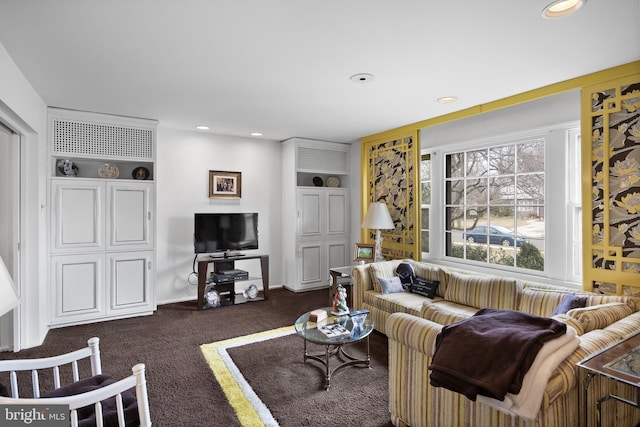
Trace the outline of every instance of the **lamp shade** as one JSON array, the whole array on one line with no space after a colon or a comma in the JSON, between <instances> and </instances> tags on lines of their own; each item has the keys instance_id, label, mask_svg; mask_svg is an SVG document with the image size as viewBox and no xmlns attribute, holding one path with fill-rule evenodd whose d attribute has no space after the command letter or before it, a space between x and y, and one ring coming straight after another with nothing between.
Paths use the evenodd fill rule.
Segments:
<instances>
[{"instance_id":1,"label":"lamp shade","mask_svg":"<svg viewBox=\"0 0 640 427\"><path fill-rule=\"evenodd\" d=\"M385 203L375 202L370 204L363 221L361 227L371 229L392 229L395 227L387 206Z\"/></svg>"},{"instance_id":2,"label":"lamp shade","mask_svg":"<svg viewBox=\"0 0 640 427\"><path fill-rule=\"evenodd\" d=\"M0 258L0 316L1 316L8 312L18 305L19 300L14 288L13 281L1 257Z\"/></svg>"}]
</instances>

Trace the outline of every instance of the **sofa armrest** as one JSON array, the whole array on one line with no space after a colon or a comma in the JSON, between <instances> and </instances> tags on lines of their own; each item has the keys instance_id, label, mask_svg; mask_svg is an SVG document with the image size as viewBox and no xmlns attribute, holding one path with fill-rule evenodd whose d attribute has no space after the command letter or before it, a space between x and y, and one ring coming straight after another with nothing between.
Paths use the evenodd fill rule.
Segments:
<instances>
[{"instance_id":1,"label":"sofa armrest","mask_svg":"<svg viewBox=\"0 0 640 427\"><path fill-rule=\"evenodd\" d=\"M394 313L387 319L386 328L386 334L389 340L418 351L425 354L426 356L431 357L434 351L436 338L443 326L439 324L419 317L404 313Z\"/></svg>"},{"instance_id":2,"label":"sofa armrest","mask_svg":"<svg viewBox=\"0 0 640 427\"><path fill-rule=\"evenodd\" d=\"M554 402L558 397L574 388L578 385L578 370L577 363L586 358L619 342L622 337L614 331L609 330L595 330L580 336L580 346L560 364L553 372L545 389L544 404L546 406Z\"/></svg>"},{"instance_id":3,"label":"sofa armrest","mask_svg":"<svg viewBox=\"0 0 640 427\"><path fill-rule=\"evenodd\" d=\"M369 274L368 265L359 265L354 267L352 271L353 284L352 289L352 297L353 309L358 310L363 309L363 305L364 295L367 290L372 290L373 286Z\"/></svg>"},{"instance_id":4,"label":"sofa armrest","mask_svg":"<svg viewBox=\"0 0 640 427\"><path fill-rule=\"evenodd\" d=\"M353 305L355 309L363 309L364 297L367 291L375 290L378 285L377 291L380 292L377 276L375 277L377 271L378 276L387 277L394 277L396 268L403 260L387 260L374 263L359 265L355 266L352 271L353 283Z\"/></svg>"}]
</instances>

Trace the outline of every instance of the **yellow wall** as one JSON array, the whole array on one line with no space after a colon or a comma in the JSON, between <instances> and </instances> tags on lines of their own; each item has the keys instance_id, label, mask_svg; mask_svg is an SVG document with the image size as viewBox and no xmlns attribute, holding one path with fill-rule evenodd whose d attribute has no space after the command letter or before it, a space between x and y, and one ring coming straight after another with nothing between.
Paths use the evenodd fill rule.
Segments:
<instances>
[{"instance_id":1,"label":"yellow wall","mask_svg":"<svg viewBox=\"0 0 640 427\"><path fill-rule=\"evenodd\" d=\"M604 293L640 296L640 69L637 74L583 87L581 109L583 190L582 197L583 219L583 285L586 290L597 290Z\"/></svg>"}]
</instances>

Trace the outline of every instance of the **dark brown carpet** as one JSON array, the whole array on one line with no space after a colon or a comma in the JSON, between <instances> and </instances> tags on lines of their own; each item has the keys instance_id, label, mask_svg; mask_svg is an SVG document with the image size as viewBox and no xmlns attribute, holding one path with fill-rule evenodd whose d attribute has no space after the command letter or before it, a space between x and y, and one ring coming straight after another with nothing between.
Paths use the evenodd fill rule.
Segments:
<instances>
[{"instance_id":1,"label":"dark brown carpet","mask_svg":"<svg viewBox=\"0 0 640 427\"><path fill-rule=\"evenodd\" d=\"M388 405L387 363L386 336L375 331L370 337L371 357L371 369L357 365L344 367L334 373L329 391L324 389L324 366L316 361L303 362L303 341L296 334L235 348L229 349L228 353L247 381L282 427L311 426L389 426ZM348 353L359 358L364 358L367 349L363 342L347 346ZM309 344L308 351L313 354L323 354L325 347ZM331 367L337 366L337 355L330 359Z\"/></svg>"},{"instance_id":2,"label":"dark brown carpet","mask_svg":"<svg viewBox=\"0 0 640 427\"><path fill-rule=\"evenodd\" d=\"M195 302L163 305L151 316L141 317L55 329L51 330L42 346L17 353L0 353L0 359L29 358L51 356L84 347L91 336L99 336L103 371L118 379L129 375L131 367L137 363L145 362L153 426L238 426L239 422L208 366L199 348L203 344L291 325L300 314L328 304L328 290L295 293L282 289L273 289L267 301L202 311L195 311ZM319 387L322 370L313 364L291 366L291 394L279 379L275 379L272 386L264 380L256 381L257 392L269 407L269 399L281 399L281 402L271 401L276 411L289 411L282 425L330 425L388 425L386 338L381 334L372 335L371 348L375 368L369 372L349 366L336 374L333 388L328 392ZM246 365L241 369L252 377L256 368L275 377L281 377L283 367L301 362L302 347L295 351L275 351L270 363L243 361L243 348L238 348L236 352L237 363ZM329 408L323 404L328 393L337 393L349 382L356 384L344 399L331 405L334 411L327 417ZM362 408L384 414L373 424L362 424L358 419L348 422L348 414L354 412L361 415ZM0 381L7 383L6 377L0 377ZM270 392L278 386L278 393Z\"/></svg>"}]
</instances>

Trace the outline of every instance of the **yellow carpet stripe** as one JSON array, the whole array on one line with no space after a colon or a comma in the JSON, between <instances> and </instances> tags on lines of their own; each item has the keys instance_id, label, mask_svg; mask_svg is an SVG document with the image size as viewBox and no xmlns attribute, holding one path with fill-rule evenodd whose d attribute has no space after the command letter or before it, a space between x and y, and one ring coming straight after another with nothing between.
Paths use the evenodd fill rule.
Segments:
<instances>
[{"instance_id":1,"label":"yellow carpet stripe","mask_svg":"<svg viewBox=\"0 0 640 427\"><path fill-rule=\"evenodd\" d=\"M227 348L245 345L255 342L267 340L290 334L294 332L294 326L289 326L266 331L207 344L200 345L200 348L215 377L221 386L228 400L235 412L240 422L244 426L263 426L265 425L255 407L245 394L225 362L222 353L226 353Z\"/></svg>"}]
</instances>

